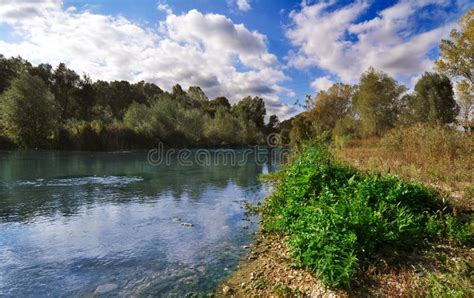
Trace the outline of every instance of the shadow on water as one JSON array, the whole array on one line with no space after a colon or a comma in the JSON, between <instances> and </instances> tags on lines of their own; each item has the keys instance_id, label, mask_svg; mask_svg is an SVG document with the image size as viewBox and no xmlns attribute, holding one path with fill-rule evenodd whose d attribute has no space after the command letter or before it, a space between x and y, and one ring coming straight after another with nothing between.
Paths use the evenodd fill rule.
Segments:
<instances>
[{"instance_id":1,"label":"shadow on water","mask_svg":"<svg viewBox=\"0 0 474 298\"><path fill-rule=\"evenodd\" d=\"M244 164L234 165L216 164L183 166L173 159L169 165L152 166L147 161L147 152L108 153L60 152L0 152L0 260L0 295L27 296L48 295L83 295L106 289L113 294L181 295L192 291L201 292L211 291L233 268L244 253L242 246L249 243L256 228L256 220L247 220L242 207L245 201L256 202L268 194L268 189L258 181L258 174L276 169L278 163L257 164L252 157ZM182 223L191 223L191 228Z\"/></svg>"}]
</instances>

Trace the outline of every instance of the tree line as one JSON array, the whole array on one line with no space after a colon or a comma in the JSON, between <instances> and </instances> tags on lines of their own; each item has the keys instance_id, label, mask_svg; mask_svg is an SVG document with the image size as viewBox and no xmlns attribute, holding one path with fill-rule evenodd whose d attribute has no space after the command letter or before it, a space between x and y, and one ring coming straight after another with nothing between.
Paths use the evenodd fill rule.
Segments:
<instances>
[{"instance_id":1,"label":"tree line","mask_svg":"<svg viewBox=\"0 0 474 298\"><path fill-rule=\"evenodd\" d=\"M470 10L459 21L459 30L453 28L449 39L440 42L440 57L435 63L437 72L425 72L418 80L412 92L408 92L407 88L382 71L371 68L361 75L359 82L355 85L336 83L326 90L319 91L315 97L308 96L305 105L305 111L290 120L281 122L283 140L297 146L310 139L317 137L325 137L342 143L351 138L381 137L388 131L399 126L410 126L416 123L425 123L438 126L450 126L462 125L467 131L473 126L472 117L474 102L474 10ZM451 79L455 80L458 101L455 98L455 93Z\"/></svg>"},{"instance_id":2,"label":"tree line","mask_svg":"<svg viewBox=\"0 0 474 298\"><path fill-rule=\"evenodd\" d=\"M186 91L177 83L169 93L155 84L146 82L130 83L126 81L93 81L86 75L81 76L61 62L55 69L49 64L33 65L20 57L7 59L0 54L0 147L41 148L87 150L108 150L150 148L161 142L169 146L208 147L264 144L266 134L280 133L282 143L297 145L317 136L330 138L338 142L353 138L379 137L395 127L406 126L421 122L433 125L460 124L467 128L472 127L472 115L474 104L474 10L470 9L459 21L459 30L453 28L449 39L440 41L440 58L435 62L437 72L426 72L419 79L412 92L384 72L370 68L360 76L360 81L355 85L336 83L327 90L322 90L314 97L308 96L305 105L305 111L291 119L282 122L273 114L265 124L266 108L262 98L247 96L232 106L226 97L209 99L200 87L192 86ZM452 80L455 81L458 101L455 100Z\"/></svg>"},{"instance_id":3,"label":"tree line","mask_svg":"<svg viewBox=\"0 0 474 298\"><path fill-rule=\"evenodd\" d=\"M259 97L246 97L232 106L226 97L218 97L210 100L200 87L192 86L185 92L179 84L174 86L171 92L165 91L155 84L146 82L130 83L126 81L93 81L86 75L81 76L61 63L54 69L50 64L42 64L35 66L20 57L6 58L0 54L0 147L38 148L80 150L108 150L150 148L161 142L169 146L240 146L264 143L266 134L276 131L279 121L277 116L271 114L269 123L265 123L266 108L263 99Z\"/></svg>"}]
</instances>

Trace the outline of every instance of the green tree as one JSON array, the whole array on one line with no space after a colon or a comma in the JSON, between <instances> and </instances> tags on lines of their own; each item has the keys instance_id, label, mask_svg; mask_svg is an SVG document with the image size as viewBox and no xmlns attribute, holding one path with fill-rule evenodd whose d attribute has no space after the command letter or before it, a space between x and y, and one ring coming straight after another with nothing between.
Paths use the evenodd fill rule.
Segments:
<instances>
[{"instance_id":1,"label":"green tree","mask_svg":"<svg viewBox=\"0 0 474 298\"><path fill-rule=\"evenodd\" d=\"M228 99L225 97L217 97L209 102L214 107L222 107L228 110L232 109Z\"/></svg>"},{"instance_id":2,"label":"green tree","mask_svg":"<svg viewBox=\"0 0 474 298\"><path fill-rule=\"evenodd\" d=\"M96 102L96 96L92 80L88 76L84 75L80 80L79 85L75 93L75 99L71 105L71 114L74 118L88 120L92 120L92 109Z\"/></svg>"},{"instance_id":3,"label":"green tree","mask_svg":"<svg viewBox=\"0 0 474 298\"><path fill-rule=\"evenodd\" d=\"M219 109L224 109L230 112L231 108L229 101L226 97L216 97L218 98L204 102L203 107L206 112L213 118L214 118L216 114Z\"/></svg>"},{"instance_id":4,"label":"green tree","mask_svg":"<svg viewBox=\"0 0 474 298\"><path fill-rule=\"evenodd\" d=\"M172 95L175 97L185 96L186 94L186 93L182 88L180 84L176 84L175 86L174 84L172 91Z\"/></svg>"},{"instance_id":5,"label":"green tree","mask_svg":"<svg viewBox=\"0 0 474 298\"><path fill-rule=\"evenodd\" d=\"M209 99L201 88L197 86L190 86L187 93L189 97L197 101L208 101Z\"/></svg>"},{"instance_id":6,"label":"green tree","mask_svg":"<svg viewBox=\"0 0 474 298\"><path fill-rule=\"evenodd\" d=\"M361 77L359 85L353 99L353 104L355 111L360 118L361 132L362 136L381 136L387 131L395 126L400 108L400 97L406 90L405 86L400 85L392 78L385 73L369 68Z\"/></svg>"},{"instance_id":7,"label":"green tree","mask_svg":"<svg viewBox=\"0 0 474 298\"><path fill-rule=\"evenodd\" d=\"M454 77L462 77L467 80L472 84L474 79L474 9L469 10L459 21L460 30L453 29L450 34L450 39L443 39L440 44L440 58L436 61L436 65L439 71L440 71Z\"/></svg>"},{"instance_id":8,"label":"green tree","mask_svg":"<svg viewBox=\"0 0 474 298\"><path fill-rule=\"evenodd\" d=\"M203 144L204 138L204 129L205 123L210 121L210 117L204 113L201 109L193 108L187 109L180 109L177 123L177 127L180 132L184 136L186 140L188 145L194 145Z\"/></svg>"},{"instance_id":9,"label":"green tree","mask_svg":"<svg viewBox=\"0 0 474 298\"><path fill-rule=\"evenodd\" d=\"M311 122L317 133L321 133L325 131L332 132L339 120L344 118L351 110L351 103L355 88L349 85L339 83L332 85L327 91L321 91L317 94L314 106L307 114L307 119Z\"/></svg>"},{"instance_id":10,"label":"green tree","mask_svg":"<svg viewBox=\"0 0 474 298\"><path fill-rule=\"evenodd\" d=\"M0 105L0 125L5 131L5 135L11 139L18 145L23 148L30 148L43 147L47 146L49 141L53 137L58 117L57 109L54 100L53 96L44 82L40 77L32 76L27 73L23 73L18 78L13 80L10 87L1 95L2 100L2 105Z\"/></svg>"},{"instance_id":11,"label":"green tree","mask_svg":"<svg viewBox=\"0 0 474 298\"><path fill-rule=\"evenodd\" d=\"M160 87L153 83L148 83L143 81L137 82L139 83L134 84L134 88L138 90L145 95L145 102L148 103L154 98L164 93L164 92Z\"/></svg>"},{"instance_id":12,"label":"green tree","mask_svg":"<svg viewBox=\"0 0 474 298\"><path fill-rule=\"evenodd\" d=\"M264 118L266 114L265 104L262 98L258 97L251 98L253 97L248 96L244 98L236 104L233 108L233 112L240 117L249 121L253 123L257 129L264 129Z\"/></svg>"},{"instance_id":13,"label":"green tree","mask_svg":"<svg viewBox=\"0 0 474 298\"><path fill-rule=\"evenodd\" d=\"M52 91L61 111L61 119L64 121L70 117L70 112L74 94L75 93L80 82L80 77L72 70L68 69L64 63L60 63L54 72L52 76Z\"/></svg>"},{"instance_id":14,"label":"green tree","mask_svg":"<svg viewBox=\"0 0 474 298\"><path fill-rule=\"evenodd\" d=\"M227 145L240 144L239 134L235 132L240 132L239 121L226 109L222 107L218 107L215 113L214 117L205 123L205 135L209 143L210 144L216 146Z\"/></svg>"},{"instance_id":15,"label":"green tree","mask_svg":"<svg viewBox=\"0 0 474 298\"><path fill-rule=\"evenodd\" d=\"M21 73L26 71L31 68L31 64L25 60L20 57L15 58L13 57L8 59L4 57L4 56L0 54L0 94L9 87L11 81L15 78Z\"/></svg>"},{"instance_id":16,"label":"green tree","mask_svg":"<svg viewBox=\"0 0 474 298\"><path fill-rule=\"evenodd\" d=\"M32 68L28 70L31 75L40 77L46 84L50 89L52 86L52 77L53 75L52 70L52 66L49 64L39 64L38 66L30 67Z\"/></svg>"},{"instance_id":17,"label":"green tree","mask_svg":"<svg viewBox=\"0 0 474 298\"><path fill-rule=\"evenodd\" d=\"M424 73L415 86L415 95L409 98L408 108L411 113L414 122L426 122L432 124L444 124L454 122L459 112L459 108L454 98L454 94L451 82L447 76L436 73Z\"/></svg>"},{"instance_id":18,"label":"green tree","mask_svg":"<svg viewBox=\"0 0 474 298\"><path fill-rule=\"evenodd\" d=\"M470 9L458 22L461 30L453 29L450 34L450 39L443 39L440 44L440 57L436 62L436 66L439 71L446 74L451 77L459 79L457 88L459 95L460 104L463 109L463 117L466 122L470 122L474 90L474 9Z\"/></svg>"},{"instance_id":19,"label":"green tree","mask_svg":"<svg viewBox=\"0 0 474 298\"><path fill-rule=\"evenodd\" d=\"M308 140L309 140L314 136L314 132L311 123L308 121L306 112L295 116L291 122L291 129L289 134L290 142L293 147L298 147Z\"/></svg>"},{"instance_id":20,"label":"green tree","mask_svg":"<svg viewBox=\"0 0 474 298\"><path fill-rule=\"evenodd\" d=\"M150 108L143 104L133 103L127 110L124 116L124 125L129 128L141 135L143 135L148 137L152 137L157 136L153 128L154 121L152 113Z\"/></svg>"}]
</instances>

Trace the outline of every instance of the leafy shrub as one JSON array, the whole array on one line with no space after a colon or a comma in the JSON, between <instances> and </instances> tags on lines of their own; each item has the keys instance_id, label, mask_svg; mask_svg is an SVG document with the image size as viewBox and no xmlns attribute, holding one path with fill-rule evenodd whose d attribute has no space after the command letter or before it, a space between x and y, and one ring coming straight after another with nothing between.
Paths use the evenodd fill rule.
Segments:
<instances>
[{"instance_id":1,"label":"leafy shrub","mask_svg":"<svg viewBox=\"0 0 474 298\"><path fill-rule=\"evenodd\" d=\"M290 248L297 264L315 272L326 285L333 287L350 286L352 278L357 271L360 263L369 261L372 256L384 253L389 250L405 250L422 245L427 238L438 239L446 235L465 243L472 235L472 231L452 217L437 217L445 207L435 191L420 184L406 181L393 176L361 172L335 161L324 146L317 144L305 148L296 156L292 163L276 175L275 190L263 208L263 227L268 231L282 232L288 235ZM437 226L444 226L441 230L437 232Z\"/></svg>"}]
</instances>

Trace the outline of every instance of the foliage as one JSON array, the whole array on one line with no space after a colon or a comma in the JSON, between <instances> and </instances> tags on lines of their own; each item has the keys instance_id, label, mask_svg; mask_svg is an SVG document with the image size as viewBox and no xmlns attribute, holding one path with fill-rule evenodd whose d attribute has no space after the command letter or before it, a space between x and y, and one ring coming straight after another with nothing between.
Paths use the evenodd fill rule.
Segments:
<instances>
[{"instance_id":1,"label":"foliage","mask_svg":"<svg viewBox=\"0 0 474 298\"><path fill-rule=\"evenodd\" d=\"M53 137L55 131L57 116L57 110L53 96L49 91L45 83L38 77L25 73L13 80L9 88L0 96L0 126L4 131L4 135L8 137L23 148L33 148L46 146L49 139Z\"/></svg>"},{"instance_id":2,"label":"foliage","mask_svg":"<svg viewBox=\"0 0 474 298\"><path fill-rule=\"evenodd\" d=\"M307 118L305 112L296 116L292 120L291 125L291 129L289 133L289 138L293 147L299 147L307 141L311 139L314 134L313 129L311 123Z\"/></svg>"},{"instance_id":3,"label":"foliage","mask_svg":"<svg viewBox=\"0 0 474 298\"><path fill-rule=\"evenodd\" d=\"M436 65L439 70L452 76L458 76L468 80L472 85L474 77L473 70L474 72L474 9L469 10L459 21L460 30L453 29L450 34L450 39L443 39L440 44L440 53L441 57L436 61Z\"/></svg>"},{"instance_id":4,"label":"foliage","mask_svg":"<svg viewBox=\"0 0 474 298\"><path fill-rule=\"evenodd\" d=\"M43 123L51 130L35 137L35 142L31 137L26 138L17 134L27 131L21 126L12 127L10 119L20 119L29 120L24 112L27 106L18 105L17 111L10 105L3 105L1 131L1 147L9 148L13 144L27 148L37 147L45 148L91 150L110 150L140 148L149 148L161 142L171 146L238 146L264 143L265 134L278 132L278 118L271 117L271 123L265 126L264 119L266 112L264 100L258 97L247 97L232 107L227 98L221 96L210 101L199 86L190 86L187 93L177 83L170 94L152 83L139 82L133 84L126 81L92 81L87 75L82 77L62 63L55 69L46 63L35 66L20 58L5 58L0 55L0 92L20 76L35 76L36 83L41 82L40 94L31 88L25 93L16 93L16 101L33 102L39 106L44 97L43 93L48 95L44 105L34 111L38 112L37 118L46 119ZM57 112L55 116L50 114L47 107L54 107ZM0 98L3 99L12 94L5 91ZM15 111L24 113L17 116Z\"/></svg>"},{"instance_id":5,"label":"foliage","mask_svg":"<svg viewBox=\"0 0 474 298\"><path fill-rule=\"evenodd\" d=\"M315 101L314 108L309 111L306 118L312 123L317 133L321 133L325 131L332 131L335 127L337 122L351 112L351 103L355 88L352 86L338 83L331 86L328 90L319 92L316 97Z\"/></svg>"},{"instance_id":6,"label":"foliage","mask_svg":"<svg viewBox=\"0 0 474 298\"><path fill-rule=\"evenodd\" d=\"M460 30L453 29L450 34L450 39L443 39L440 44L440 57L436 62L436 66L439 71L448 75L454 78L459 78L457 89L460 94L460 104L463 109L464 115L464 119L466 122L470 120L473 103L474 85L474 9L470 9L459 21Z\"/></svg>"},{"instance_id":7,"label":"foliage","mask_svg":"<svg viewBox=\"0 0 474 298\"><path fill-rule=\"evenodd\" d=\"M244 121L249 122L253 122L256 128L260 129L264 127L264 117L266 113L265 105L262 98L258 97L245 97L234 106L233 109L234 113L240 116Z\"/></svg>"},{"instance_id":8,"label":"foliage","mask_svg":"<svg viewBox=\"0 0 474 298\"><path fill-rule=\"evenodd\" d=\"M448 77L435 73L424 73L415 86L415 92L414 96L408 97L407 108L410 114L411 122L427 122L431 124L446 124L454 122L459 112L459 108L455 100L452 85Z\"/></svg>"},{"instance_id":9,"label":"foliage","mask_svg":"<svg viewBox=\"0 0 474 298\"><path fill-rule=\"evenodd\" d=\"M420 184L406 181L396 177L361 172L335 161L323 145L313 144L300 151L291 164L276 175L275 191L268 199L263 210L264 228L268 231L277 231L288 235L290 248L297 264L315 272L326 285L333 287L350 286L353 277L362 263L369 262L373 256L379 255L388 250L406 250L422 246L426 239L439 240L448 235L456 241L462 242L472 239L472 231L449 215L440 217L444 206L439 196L432 190ZM460 227L464 232L460 234L451 233L449 227ZM446 227L437 234L433 232L433 224Z\"/></svg>"},{"instance_id":10,"label":"foliage","mask_svg":"<svg viewBox=\"0 0 474 298\"><path fill-rule=\"evenodd\" d=\"M400 95L406 91L405 87L399 84L392 78L382 72L376 71L372 67L361 76L360 83L354 97L354 106L355 112L360 116L361 132L362 136L380 136L396 125L397 117L399 109L399 101Z\"/></svg>"},{"instance_id":11,"label":"foliage","mask_svg":"<svg viewBox=\"0 0 474 298\"><path fill-rule=\"evenodd\" d=\"M60 111L61 119L67 119L70 115L70 111L74 93L76 90L74 87L78 86L80 77L73 71L67 68L64 63L60 63L59 65L52 75L52 91L58 104Z\"/></svg>"},{"instance_id":12,"label":"foliage","mask_svg":"<svg viewBox=\"0 0 474 298\"><path fill-rule=\"evenodd\" d=\"M31 64L20 57L16 58L13 57L9 59L5 58L1 53L0 56L0 93L6 90L9 86L12 80L16 78L28 68L31 68Z\"/></svg>"},{"instance_id":13,"label":"foliage","mask_svg":"<svg viewBox=\"0 0 474 298\"><path fill-rule=\"evenodd\" d=\"M471 116L474 111L474 84L470 84L465 80L461 80L456 86L458 98L459 98L458 102L461 109L463 122L467 126L471 119Z\"/></svg>"},{"instance_id":14,"label":"foliage","mask_svg":"<svg viewBox=\"0 0 474 298\"><path fill-rule=\"evenodd\" d=\"M208 98L202 89L198 86L190 86L187 93L189 97L197 101L206 101L210 100Z\"/></svg>"},{"instance_id":15,"label":"foliage","mask_svg":"<svg viewBox=\"0 0 474 298\"><path fill-rule=\"evenodd\" d=\"M222 108L218 108L213 119L205 123L204 133L210 144L214 146L225 146L234 145L242 143L241 141L241 137L238 132L241 132L240 126L240 122L226 109L221 107Z\"/></svg>"}]
</instances>

